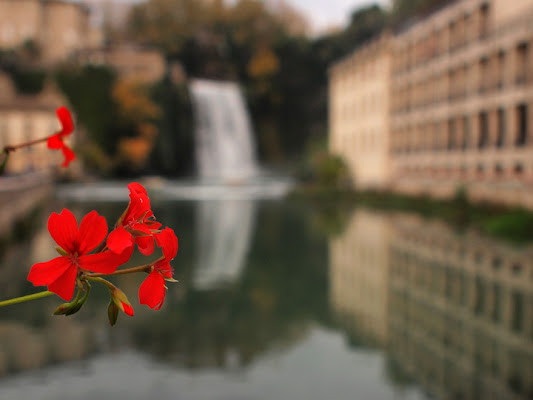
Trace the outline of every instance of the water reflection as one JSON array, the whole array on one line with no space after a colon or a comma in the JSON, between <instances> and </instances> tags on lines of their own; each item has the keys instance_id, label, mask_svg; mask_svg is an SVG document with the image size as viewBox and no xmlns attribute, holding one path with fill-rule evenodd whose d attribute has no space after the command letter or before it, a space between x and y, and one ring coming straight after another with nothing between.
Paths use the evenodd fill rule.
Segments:
<instances>
[{"instance_id":1,"label":"water reflection","mask_svg":"<svg viewBox=\"0 0 533 400\"><path fill-rule=\"evenodd\" d=\"M340 317L341 323L357 339L374 342L386 349L393 374L416 381L437 398L472 399L528 399L533 397L533 247L517 248L470 233L458 234L442 223L426 221L414 216L400 215L389 217L366 211L356 211L344 236L331 242L331 301L335 314Z\"/></svg>"},{"instance_id":2,"label":"water reflection","mask_svg":"<svg viewBox=\"0 0 533 400\"><path fill-rule=\"evenodd\" d=\"M254 200L204 200L197 203L197 261L194 273L194 288L199 289L214 289L218 284L234 282L240 277L247 253L252 239L256 205Z\"/></svg>"},{"instance_id":3,"label":"water reflection","mask_svg":"<svg viewBox=\"0 0 533 400\"><path fill-rule=\"evenodd\" d=\"M343 232L328 240L321 231L316 208L286 201L225 200L215 201L153 201L155 215L178 232L180 247L174 266L179 283L170 288L164 308L157 313L137 305L135 318L120 317L118 326L111 328L106 323L107 292L95 288L82 312L70 318L49 317L58 299L0 309L0 399L48 398L88 400L98 396L132 400L146 398L150 393L162 399L171 398L234 399L430 399L530 399L533 387L533 247L516 248L469 233L457 234L442 223L430 222L408 215L390 215L358 209L348 219ZM38 230L1 253L2 293L6 297L35 291L25 279L31 262L52 257L55 249L45 228L47 210ZM68 205L78 217L95 207L107 217L110 225L126 204L116 203L53 203L53 211ZM136 305L140 277L124 276L117 282Z\"/></svg>"}]
</instances>

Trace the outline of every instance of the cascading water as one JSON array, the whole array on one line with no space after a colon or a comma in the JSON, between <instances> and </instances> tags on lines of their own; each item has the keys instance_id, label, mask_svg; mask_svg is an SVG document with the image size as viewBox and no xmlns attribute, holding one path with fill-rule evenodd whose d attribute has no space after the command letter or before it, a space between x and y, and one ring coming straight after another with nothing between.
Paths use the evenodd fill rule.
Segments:
<instances>
[{"instance_id":1,"label":"cascading water","mask_svg":"<svg viewBox=\"0 0 533 400\"><path fill-rule=\"evenodd\" d=\"M258 172L252 135L250 121L243 97L238 85L233 82L225 82L195 79L191 81L189 88L191 94L195 119L195 142L197 170L200 178L230 182L242 180L256 176Z\"/></svg>"}]
</instances>

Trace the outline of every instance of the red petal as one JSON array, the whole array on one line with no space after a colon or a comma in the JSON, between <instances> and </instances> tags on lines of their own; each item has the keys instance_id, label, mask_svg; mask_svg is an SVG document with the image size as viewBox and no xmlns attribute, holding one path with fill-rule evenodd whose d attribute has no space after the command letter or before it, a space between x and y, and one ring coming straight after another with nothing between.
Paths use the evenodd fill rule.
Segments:
<instances>
[{"instance_id":1,"label":"red petal","mask_svg":"<svg viewBox=\"0 0 533 400\"><path fill-rule=\"evenodd\" d=\"M147 192L145 188L140 184L136 182L132 182L127 186L130 192L130 194L133 193L145 195L147 195Z\"/></svg>"},{"instance_id":2,"label":"red petal","mask_svg":"<svg viewBox=\"0 0 533 400\"><path fill-rule=\"evenodd\" d=\"M141 234L147 235L151 235L152 233L151 229L147 226L145 224L137 223L132 225L131 226L131 230L134 232L131 232L135 235L136 234L143 235Z\"/></svg>"},{"instance_id":3,"label":"red petal","mask_svg":"<svg viewBox=\"0 0 533 400\"><path fill-rule=\"evenodd\" d=\"M172 260L176 256L178 248L178 241L176 235L172 229L167 227L159 233L160 234L155 235L158 246L162 247L164 256L168 261Z\"/></svg>"},{"instance_id":4,"label":"red petal","mask_svg":"<svg viewBox=\"0 0 533 400\"><path fill-rule=\"evenodd\" d=\"M160 309L164 301L166 292L165 281L162 275L154 269L142 283L139 289L139 298L140 304L146 304L151 308L156 310Z\"/></svg>"},{"instance_id":5,"label":"red petal","mask_svg":"<svg viewBox=\"0 0 533 400\"><path fill-rule=\"evenodd\" d=\"M48 286L48 290L55 293L67 301L71 300L73 295L76 283L77 272L77 268L72 264L60 277L50 284Z\"/></svg>"},{"instance_id":6,"label":"red petal","mask_svg":"<svg viewBox=\"0 0 533 400\"><path fill-rule=\"evenodd\" d=\"M153 252L155 247L154 242L154 238L151 236L140 236L135 239L135 241L138 246L139 251L144 255L151 255Z\"/></svg>"},{"instance_id":7,"label":"red petal","mask_svg":"<svg viewBox=\"0 0 533 400\"><path fill-rule=\"evenodd\" d=\"M150 207L150 202L146 191L144 187L138 183L134 182L128 185L128 189L130 190L130 203L123 221L124 224L134 221L138 220L144 216L151 214Z\"/></svg>"},{"instance_id":8,"label":"red petal","mask_svg":"<svg viewBox=\"0 0 533 400\"><path fill-rule=\"evenodd\" d=\"M172 274L173 270L171 266L167 260L163 258L154 264L154 268L165 277L169 278L173 278Z\"/></svg>"},{"instance_id":9,"label":"red petal","mask_svg":"<svg viewBox=\"0 0 533 400\"><path fill-rule=\"evenodd\" d=\"M114 272L119 266L127 262L131 257L133 250L133 245L120 254L113 253L112 251L107 251L100 253L85 255L79 257L78 259L80 268L98 273L105 273L105 274Z\"/></svg>"},{"instance_id":10,"label":"red petal","mask_svg":"<svg viewBox=\"0 0 533 400\"><path fill-rule=\"evenodd\" d=\"M78 254L83 255L96 248L105 238L107 234L107 224L105 218L93 210L84 217L80 224L77 238L78 248Z\"/></svg>"},{"instance_id":11,"label":"red petal","mask_svg":"<svg viewBox=\"0 0 533 400\"><path fill-rule=\"evenodd\" d=\"M47 147L51 149L60 149L64 147L64 144L62 140L59 135L60 134L55 134L51 136L50 136L47 141Z\"/></svg>"},{"instance_id":12,"label":"red petal","mask_svg":"<svg viewBox=\"0 0 533 400\"><path fill-rule=\"evenodd\" d=\"M148 227L149 227L150 230L158 230L162 225L162 224L156 221L152 220L146 220L145 218L144 225Z\"/></svg>"},{"instance_id":13,"label":"red petal","mask_svg":"<svg viewBox=\"0 0 533 400\"><path fill-rule=\"evenodd\" d=\"M77 222L72 212L67 209L63 209L61 213L62 214L52 213L48 221L48 229L55 242L68 253L73 254L77 250L75 243L78 233Z\"/></svg>"},{"instance_id":14,"label":"red petal","mask_svg":"<svg viewBox=\"0 0 533 400\"><path fill-rule=\"evenodd\" d=\"M130 316L132 316L134 315L134 311L131 305L125 304L127 303L122 303L123 309L124 309L124 313Z\"/></svg>"},{"instance_id":15,"label":"red petal","mask_svg":"<svg viewBox=\"0 0 533 400\"><path fill-rule=\"evenodd\" d=\"M127 231L126 231L124 227L120 226L114 230L110 233L107 239L107 245L110 250L115 253L119 254L129 247L131 247L134 245L132 235Z\"/></svg>"},{"instance_id":16,"label":"red petal","mask_svg":"<svg viewBox=\"0 0 533 400\"><path fill-rule=\"evenodd\" d=\"M35 286L48 285L53 282L61 276L69 267L74 266L72 262L69 257L65 256L61 256L46 262L34 264L31 269L28 276L28 280L34 284Z\"/></svg>"},{"instance_id":17,"label":"red petal","mask_svg":"<svg viewBox=\"0 0 533 400\"><path fill-rule=\"evenodd\" d=\"M72 161L76 158L75 154L68 146L64 145L63 146L61 149L63 153L64 157L64 160L62 164L62 167L67 167L70 163Z\"/></svg>"},{"instance_id":18,"label":"red petal","mask_svg":"<svg viewBox=\"0 0 533 400\"><path fill-rule=\"evenodd\" d=\"M62 129L60 133L59 133L61 137L69 134L74 130L74 126L71 115L69 111L66 107L63 106L56 109L56 113L61 123L62 127Z\"/></svg>"}]
</instances>

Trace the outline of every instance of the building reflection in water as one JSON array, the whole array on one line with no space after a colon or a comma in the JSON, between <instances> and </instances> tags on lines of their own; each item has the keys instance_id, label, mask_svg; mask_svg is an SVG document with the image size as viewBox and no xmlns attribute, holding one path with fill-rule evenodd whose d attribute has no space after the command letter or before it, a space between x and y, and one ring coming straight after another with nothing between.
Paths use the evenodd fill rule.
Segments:
<instances>
[{"instance_id":1,"label":"building reflection in water","mask_svg":"<svg viewBox=\"0 0 533 400\"><path fill-rule=\"evenodd\" d=\"M197 258L196 267L194 272L193 285L196 289L211 289L222 283L233 283L241 274L252 236L256 211L255 201L250 199L244 200L227 199L225 200L208 200L199 202L197 206Z\"/></svg>"},{"instance_id":2,"label":"building reflection in water","mask_svg":"<svg viewBox=\"0 0 533 400\"><path fill-rule=\"evenodd\" d=\"M336 320L349 332L351 337L364 341L366 345L384 345L387 341L387 332L389 264L388 245L384 238L389 236L390 225L388 220L385 216L358 209L353 215L342 237L332 240L330 244L330 300Z\"/></svg>"},{"instance_id":3,"label":"building reflection in water","mask_svg":"<svg viewBox=\"0 0 533 400\"><path fill-rule=\"evenodd\" d=\"M356 211L343 236L330 241L331 306L341 325L354 338L381 346L386 350L390 365L395 365L437 398L470 399L533 399L533 246L519 248L469 232L459 235L443 223L427 221L415 216L397 215L387 217L367 211Z\"/></svg>"}]
</instances>

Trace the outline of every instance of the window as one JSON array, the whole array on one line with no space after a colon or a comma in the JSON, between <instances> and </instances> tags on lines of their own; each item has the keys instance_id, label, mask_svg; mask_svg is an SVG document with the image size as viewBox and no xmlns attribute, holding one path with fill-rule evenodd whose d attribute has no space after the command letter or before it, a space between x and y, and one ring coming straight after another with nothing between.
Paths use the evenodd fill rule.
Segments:
<instances>
[{"instance_id":1,"label":"window","mask_svg":"<svg viewBox=\"0 0 533 400\"><path fill-rule=\"evenodd\" d=\"M483 58L480 60L479 67L480 73L479 92L482 93L487 89L489 81L489 63L487 58Z\"/></svg>"},{"instance_id":2,"label":"window","mask_svg":"<svg viewBox=\"0 0 533 400\"><path fill-rule=\"evenodd\" d=\"M481 112L479 115L479 133L478 148L482 148L487 146L488 144L488 117L487 112Z\"/></svg>"},{"instance_id":3,"label":"window","mask_svg":"<svg viewBox=\"0 0 533 400\"><path fill-rule=\"evenodd\" d=\"M496 146L500 147L504 146L506 133L506 125L505 110L501 108L497 110L497 129L498 129L497 133Z\"/></svg>"},{"instance_id":4,"label":"window","mask_svg":"<svg viewBox=\"0 0 533 400\"><path fill-rule=\"evenodd\" d=\"M463 140L462 147L465 151L468 147L470 140L469 135L470 137L470 129L469 120L468 116L464 116L463 119Z\"/></svg>"},{"instance_id":5,"label":"window","mask_svg":"<svg viewBox=\"0 0 533 400\"><path fill-rule=\"evenodd\" d=\"M439 148L439 126L438 122L434 122L433 127L433 148L434 150L438 150Z\"/></svg>"},{"instance_id":6,"label":"window","mask_svg":"<svg viewBox=\"0 0 533 400\"><path fill-rule=\"evenodd\" d=\"M516 84L525 84L527 80L527 75L529 52L529 47L528 43L522 43L518 45L517 50L516 73Z\"/></svg>"},{"instance_id":7,"label":"window","mask_svg":"<svg viewBox=\"0 0 533 400\"><path fill-rule=\"evenodd\" d=\"M451 150L455 148L456 144L456 127L455 120L451 118L448 122L448 150Z\"/></svg>"},{"instance_id":8,"label":"window","mask_svg":"<svg viewBox=\"0 0 533 400\"><path fill-rule=\"evenodd\" d=\"M498 89L504 88L503 87L504 78L505 72L505 52L501 50L498 54L497 61L497 72L496 85Z\"/></svg>"},{"instance_id":9,"label":"window","mask_svg":"<svg viewBox=\"0 0 533 400\"><path fill-rule=\"evenodd\" d=\"M480 9L479 16L480 16L479 23L479 36L480 38L484 38L486 37L488 33L489 21L489 5L484 3Z\"/></svg>"},{"instance_id":10,"label":"window","mask_svg":"<svg viewBox=\"0 0 533 400\"><path fill-rule=\"evenodd\" d=\"M528 123L527 119L528 107L526 104L521 104L516 108L517 127L516 146L524 146L527 141Z\"/></svg>"}]
</instances>

